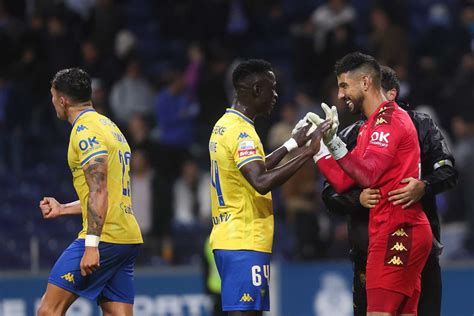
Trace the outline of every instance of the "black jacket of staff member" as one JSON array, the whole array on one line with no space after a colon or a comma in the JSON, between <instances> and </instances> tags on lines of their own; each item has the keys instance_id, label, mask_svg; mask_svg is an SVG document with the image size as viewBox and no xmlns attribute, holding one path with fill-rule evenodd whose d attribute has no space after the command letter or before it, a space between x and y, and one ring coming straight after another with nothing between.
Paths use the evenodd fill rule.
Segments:
<instances>
[{"instance_id":1,"label":"black jacket of staff member","mask_svg":"<svg viewBox=\"0 0 474 316\"><path fill-rule=\"evenodd\" d=\"M421 201L424 210L430 223L433 234L433 250L422 273L422 280L421 295L418 310L418 316L433 316L440 315L441 299L441 276L438 256L439 256L443 247L440 242L440 223L435 199L435 195L454 187L457 181L457 173L454 167L454 159L447 146L443 136L438 128L429 115L413 111L408 112L417 130L419 140L421 156L421 180L425 182L425 193ZM330 212L348 216L349 239L351 246L350 258L354 263L354 315L366 315L365 270L367 258L368 242L368 228L369 210L363 207L359 201L361 188L354 188L342 194L337 194L333 188L326 181L323 193L323 199L327 208ZM349 150L355 147L359 130L364 122L359 120L339 133L340 138L346 143Z\"/></svg>"}]
</instances>

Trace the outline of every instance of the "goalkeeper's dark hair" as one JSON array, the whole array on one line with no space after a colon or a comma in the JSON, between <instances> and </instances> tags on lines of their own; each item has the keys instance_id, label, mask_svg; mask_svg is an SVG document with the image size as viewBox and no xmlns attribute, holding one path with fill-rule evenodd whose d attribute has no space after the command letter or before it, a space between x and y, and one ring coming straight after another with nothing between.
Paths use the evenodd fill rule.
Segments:
<instances>
[{"instance_id":1,"label":"goalkeeper's dark hair","mask_svg":"<svg viewBox=\"0 0 474 316\"><path fill-rule=\"evenodd\" d=\"M390 89L395 89L397 93L397 99L400 92L400 83L397 76L396 72L391 68L387 66L381 66L381 85L384 90L387 91L392 90Z\"/></svg>"},{"instance_id":2,"label":"goalkeeper's dark hair","mask_svg":"<svg viewBox=\"0 0 474 316\"><path fill-rule=\"evenodd\" d=\"M235 89L246 79L250 76L253 75L263 74L269 71L273 71L272 67L270 63L264 60L258 59L251 59L238 64L232 74L232 82Z\"/></svg>"},{"instance_id":3,"label":"goalkeeper's dark hair","mask_svg":"<svg viewBox=\"0 0 474 316\"><path fill-rule=\"evenodd\" d=\"M336 62L335 67L335 74L338 76L342 74L350 71L359 70L364 71L372 77L373 81L377 87L381 87L381 68L377 61L376 61L374 57L358 52L354 52L349 54L348 54Z\"/></svg>"},{"instance_id":4,"label":"goalkeeper's dark hair","mask_svg":"<svg viewBox=\"0 0 474 316\"><path fill-rule=\"evenodd\" d=\"M64 94L69 97L73 100L77 102L86 102L91 100L92 89L91 86L91 79L88 73L81 69L77 68L67 68L69 69L64 69L57 72L51 82L52 87L59 92Z\"/></svg>"}]
</instances>

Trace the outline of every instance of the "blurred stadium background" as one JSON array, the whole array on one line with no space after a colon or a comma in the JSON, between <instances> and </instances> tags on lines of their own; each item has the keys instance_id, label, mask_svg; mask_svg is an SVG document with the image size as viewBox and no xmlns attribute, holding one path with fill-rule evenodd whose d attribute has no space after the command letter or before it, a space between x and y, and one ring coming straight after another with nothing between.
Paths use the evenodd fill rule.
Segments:
<instances>
[{"instance_id":1,"label":"blurred stadium background","mask_svg":"<svg viewBox=\"0 0 474 316\"><path fill-rule=\"evenodd\" d=\"M474 155L474 1L444 0L343 1L338 0L0 0L0 275L0 316L31 315L46 285L48 271L64 248L76 237L82 219L72 217L49 221L43 220L37 203L44 196L52 196L65 203L76 199L66 158L70 126L56 119L49 95L49 81L57 70L74 66L83 67L93 78L93 99L96 109L112 118L126 134L133 151L132 170L132 192L134 208L146 240L137 265L137 315L210 315L211 304L204 285L203 268L203 243L211 228L207 142L212 125L232 102L231 71L239 59L264 58L273 63L277 75L279 99L275 112L269 120L256 120L257 131L269 152L286 141L295 122L308 111L320 112L319 103L325 101L338 107L342 124L347 125L357 119L347 114L344 104L337 100L337 85L332 70L334 62L348 52L359 50L374 55L381 63L395 68L402 84L400 98L419 110L429 112L443 129L460 173L458 188L438 196L439 211L443 221L442 238L445 248L441 257L444 283L443 316L474 315L474 299ZM345 219L328 215L320 198L322 178L309 163L287 183L273 193L276 227L272 272L272 315L288 316L331 315L351 315L351 275ZM81 299L67 315L97 315L95 304Z\"/></svg>"}]
</instances>

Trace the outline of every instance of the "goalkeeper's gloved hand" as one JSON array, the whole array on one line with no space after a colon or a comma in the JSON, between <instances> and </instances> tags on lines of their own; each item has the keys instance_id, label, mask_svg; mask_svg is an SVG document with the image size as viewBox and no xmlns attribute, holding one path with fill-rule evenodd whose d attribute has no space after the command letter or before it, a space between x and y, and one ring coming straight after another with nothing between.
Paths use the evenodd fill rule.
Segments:
<instances>
[{"instance_id":1,"label":"goalkeeper's gloved hand","mask_svg":"<svg viewBox=\"0 0 474 316\"><path fill-rule=\"evenodd\" d=\"M331 154L336 160L340 159L345 156L348 152L345 143L337 136L337 132L339 124L338 114L335 106L330 107L326 104L322 102L322 108L326 115L326 120L331 120L332 124L330 129L324 133L323 137L323 141L327 148ZM316 124L320 124L323 120L317 115L313 113L308 119ZM317 158L320 159L321 157Z\"/></svg>"}]
</instances>

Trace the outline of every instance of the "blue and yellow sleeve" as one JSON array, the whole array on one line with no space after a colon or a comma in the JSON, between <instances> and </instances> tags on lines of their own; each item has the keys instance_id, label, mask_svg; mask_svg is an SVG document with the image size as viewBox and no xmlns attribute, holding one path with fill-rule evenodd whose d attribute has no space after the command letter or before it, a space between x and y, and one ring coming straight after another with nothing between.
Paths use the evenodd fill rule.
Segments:
<instances>
[{"instance_id":1,"label":"blue and yellow sleeve","mask_svg":"<svg viewBox=\"0 0 474 316\"><path fill-rule=\"evenodd\" d=\"M237 167L239 169L245 165L250 162L259 160L263 162L264 158L261 154L261 150L258 148L262 145L259 139L254 137L249 133L246 133L243 129L242 131L236 132L233 136L233 144L232 148L234 160Z\"/></svg>"},{"instance_id":2,"label":"blue and yellow sleeve","mask_svg":"<svg viewBox=\"0 0 474 316\"><path fill-rule=\"evenodd\" d=\"M95 157L104 155L108 155L108 151L106 142L101 132L86 124L82 124L78 127L83 127L78 131L76 130L71 140L73 149L76 153L81 166L82 167L88 163L91 159Z\"/></svg>"}]
</instances>

